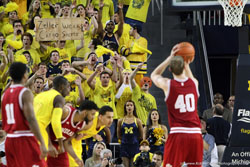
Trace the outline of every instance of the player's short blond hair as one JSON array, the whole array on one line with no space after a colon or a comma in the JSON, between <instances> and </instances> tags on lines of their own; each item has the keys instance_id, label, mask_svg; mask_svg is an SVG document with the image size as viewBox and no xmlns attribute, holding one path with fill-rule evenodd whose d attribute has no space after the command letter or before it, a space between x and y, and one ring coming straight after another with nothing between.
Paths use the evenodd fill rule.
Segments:
<instances>
[{"instance_id":1,"label":"player's short blond hair","mask_svg":"<svg viewBox=\"0 0 250 167\"><path fill-rule=\"evenodd\" d=\"M175 74L175 75L179 75L182 74L182 73L184 69L184 59L180 56L175 56L171 59L170 64L170 66L169 66L171 70L171 72Z\"/></svg>"}]
</instances>

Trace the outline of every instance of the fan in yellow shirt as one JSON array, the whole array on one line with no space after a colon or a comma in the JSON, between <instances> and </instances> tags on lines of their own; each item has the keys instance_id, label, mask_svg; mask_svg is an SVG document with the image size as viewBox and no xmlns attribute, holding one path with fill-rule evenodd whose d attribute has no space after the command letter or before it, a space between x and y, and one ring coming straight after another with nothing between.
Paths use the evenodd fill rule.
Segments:
<instances>
[{"instance_id":1,"label":"fan in yellow shirt","mask_svg":"<svg viewBox=\"0 0 250 167\"><path fill-rule=\"evenodd\" d=\"M116 107L118 119L123 118L124 116L124 106L127 101L132 99L132 88L130 83L129 82L129 76L132 71L130 70L124 69L122 74L123 74L122 76L124 81L120 88L118 90L115 96L117 102Z\"/></svg>"},{"instance_id":2,"label":"fan in yellow shirt","mask_svg":"<svg viewBox=\"0 0 250 167\"><path fill-rule=\"evenodd\" d=\"M152 82L150 78L148 77L143 77L140 84L140 88L136 83L134 79L135 76L137 72L143 65L143 63L140 63L137 68L133 71L129 77L132 89L132 99L135 103L137 111L138 118L141 120L144 125L146 125L147 121L148 114L153 108L157 109L156 101L154 97L149 93L149 89L152 85Z\"/></svg>"},{"instance_id":3,"label":"fan in yellow shirt","mask_svg":"<svg viewBox=\"0 0 250 167\"><path fill-rule=\"evenodd\" d=\"M74 57L78 50L79 51L82 47L83 49L83 40L82 38L80 45L76 47L73 44L72 47L65 48L66 41L58 41L57 45L59 46L56 48L49 46L45 45L47 44L41 43L40 45L45 51L46 49L47 54L51 53L51 51L56 50L59 52L60 57L59 62L61 62L63 60L69 60L67 61L71 62L71 58L73 55Z\"/></svg>"},{"instance_id":4,"label":"fan in yellow shirt","mask_svg":"<svg viewBox=\"0 0 250 167\"><path fill-rule=\"evenodd\" d=\"M15 49L18 50L22 48L23 46L21 39L21 37L24 31L21 21L22 20L15 20L13 23L13 33L9 34L6 38L6 42L5 42L4 46L6 49L8 45L9 45Z\"/></svg>"},{"instance_id":5,"label":"fan in yellow shirt","mask_svg":"<svg viewBox=\"0 0 250 167\"><path fill-rule=\"evenodd\" d=\"M113 121L113 110L111 107L107 106L102 106L104 107L100 108L99 113L97 112L92 124L91 124L89 128L88 125L84 128L88 130L84 130L78 133L78 135L75 140L74 138L72 141L72 146L77 156L81 159L82 151L82 140L92 137L95 135L104 128L107 127L107 128L110 127ZM70 163L70 167L76 167L77 165L73 158L68 154L69 155Z\"/></svg>"},{"instance_id":6,"label":"fan in yellow shirt","mask_svg":"<svg viewBox=\"0 0 250 167\"><path fill-rule=\"evenodd\" d=\"M102 11L102 21L101 19L102 24L104 24L109 20L113 20L114 12L114 8L113 1L111 0L103 0L103 4L104 4ZM100 10L99 8L100 2L100 0L92 0L91 4L97 9Z\"/></svg>"},{"instance_id":7,"label":"fan in yellow shirt","mask_svg":"<svg viewBox=\"0 0 250 167\"><path fill-rule=\"evenodd\" d=\"M28 26L26 27L26 25L29 25L33 20L32 21L33 17L37 16L41 16L41 11L40 4L41 6L40 0L34 0L29 7L28 13L27 11L26 13L22 15L22 21L23 25L27 28L29 28Z\"/></svg>"},{"instance_id":8,"label":"fan in yellow shirt","mask_svg":"<svg viewBox=\"0 0 250 167\"><path fill-rule=\"evenodd\" d=\"M126 14L126 18L128 18L138 21L145 23L146 22L148 10L151 0L130 0L129 8L128 9Z\"/></svg>"},{"instance_id":9,"label":"fan in yellow shirt","mask_svg":"<svg viewBox=\"0 0 250 167\"><path fill-rule=\"evenodd\" d=\"M103 29L103 24L101 21L102 17L102 11L105 5L106 4L100 1L100 7L98 13L98 20L97 18L98 25L97 34L99 37L99 38L103 40L103 46L107 47L110 43L115 43L118 47L119 43L118 42L120 37L121 37L123 30L123 16L122 7L123 7L120 3L118 7L119 9L119 16L120 22L118 26L118 30L114 33L115 24L113 20L108 20L104 25L105 25L105 29Z\"/></svg>"},{"instance_id":10,"label":"fan in yellow shirt","mask_svg":"<svg viewBox=\"0 0 250 167\"><path fill-rule=\"evenodd\" d=\"M24 33L21 38L22 39L23 47L22 49L16 52L15 57L15 58L22 54L23 54L24 51L28 51L30 54L31 58L33 62L31 62L31 65L33 69L34 65L38 65L41 61L40 58L40 54L37 52L38 51L32 48L31 47L33 40L33 36L29 33Z\"/></svg>"},{"instance_id":11,"label":"fan in yellow shirt","mask_svg":"<svg viewBox=\"0 0 250 167\"><path fill-rule=\"evenodd\" d=\"M119 44L120 46L125 45L127 45L125 44L129 41L130 37L129 30L130 32L131 26L129 24L125 23L123 25L123 32L119 40ZM114 32L116 32L118 30L118 26L120 22L119 17L119 13L117 12L115 12L114 17L114 21L116 25L115 26Z\"/></svg>"},{"instance_id":12,"label":"fan in yellow shirt","mask_svg":"<svg viewBox=\"0 0 250 167\"><path fill-rule=\"evenodd\" d=\"M49 147L49 150L54 150L49 153L51 157L56 157L58 153L59 151L59 153L64 152L63 141L62 132L61 121L62 113L62 109L64 105L64 97L68 95L70 91L70 85L68 81L64 77L60 76L54 78L53 83L53 89L41 93L37 95L34 99L34 109L36 117L37 120L40 128L41 133L44 139L45 143L46 146ZM46 130L49 124L51 124L54 133L59 142L59 145L58 152L57 151L49 141L48 143L49 136L47 131Z\"/></svg>"},{"instance_id":13,"label":"fan in yellow shirt","mask_svg":"<svg viewBox=\"0 0 250 167\"><path fill-rule=\"evenodd\" d=\"M87 81L87 82L90 87L94 92L94 102L98 104L98 107L103 107L101 106L107 105L113 108L114 112L114 119L117 119L117 114L115 106L115 97L116 89L117 91L123 82L123 80L122 76L118 83L117 80L117 75L116 64L114 67L116 68L114 68L112 77L109 75L111 74L106 71L103 71L103 64L99 64L96 68L94 73L91 75ZM100 82L93 83L92 81L99 72L100 74ZM121 77L121 71L119 66L119 73ZM111 78L113 82L109 82Z\"/></svg>"},{"instance_id":14,"label":"fan in yellow shirt","mask_svg":"<svg viewBox=\"0 0 250 167\"><path fill-rule=\"evenodd\" d=\"M40 0L41 6L41 10L42 18L53 18L53 17L50 12L50 8L49 1L51 0Z\"/></svg>"},{"instance_id":15,"label":"fan in yellow shirt","mask_svg":"<svg viewBox=\"0 0 250 167\"><path fill-rule=\"evenodd\" d=\"M75 56L77 58L81 58L81 60L87 60L86 56L85 58L86 53L89 53L91 51L89 47L89 43L90 43L92 38L95 36L97 28L98 27L96 19L93 16L91 19L91 23L92 22L94 26L93 25L93 30L90 23L90 22L88 18L85 18L85 20L83 25L84 29L84 43L85 43L84 47L79 50ZM80 42L80 40L75 40L74 42L75 46L79 46Z\"/></svg>"},{"instance_id":16,"label":"fan in yellow shirt","mask_svg":"<svg viewBox=\"0 0 250 167\"><path fill-rule=\"evenodd\" d=\"M1 32L6 36L13 32L13 25L14 21L19 19L18 17L18 13L17 13L19 6L14 2L9 2L8 4L7 2L6 8L5 6L4 12L7 13L8 18L3 18L3 22L0 32Z\"/></svg>"},{"instance_id":17,"label":"fan in yellow shirt","mask_svg":"<svg viewBox=\"0 0 250 167\"><path fill-rule=\"evenodd\" d=\"M130 36L130 40L128 41L124 47L125 48L121 47L121 50L128 50L129 54L123 52L125 51L121 51L121 55L122 53L127 59L130 63L131 69L133 70L140 64L138 63L144 62L143 66L141 67L136 75L135 79L137 84L139 84L145 73L146 75L147 73L147 54L144 50L145 50L147 50L148 44L147 40L139 34L141 30L139 26L135 25L133 25L130 30L129 32ZM141 51L133 51L133 50L136 45L143 49L145 49Z\"/></svg>"}]
</instances>

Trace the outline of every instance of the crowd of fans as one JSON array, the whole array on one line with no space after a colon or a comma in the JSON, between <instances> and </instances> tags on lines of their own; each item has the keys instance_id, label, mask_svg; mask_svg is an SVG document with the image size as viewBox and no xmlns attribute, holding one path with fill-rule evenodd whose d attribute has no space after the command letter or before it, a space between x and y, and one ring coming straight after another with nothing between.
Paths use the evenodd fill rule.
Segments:
<instances>
[{"instance_id":1,"label":"crowd of fans","mask_svg":"<svg viewBox=\"0 0 250 167\"><path fill-rule=\"evenodd\" d=\"M19 9L25 5L23 1L11 1L5 0L0 2L0 58L1 62L0 67L0 91L3 93L11 84L8 68L13 62L21 62L27 65L30 76L25 86L31 89L35 96L42 92L52 88L53 79L59 75L64 76L69 82L71 86L71 91L69 95L65 97L66 104L76 108L79 106L80 102L86 99L94 101L100 108L105 105L109 106L114 110L114 115L112 124L109 128L105 128L95 135L85 140L87 147L87 159L85 163L86 166L106 166L113 154L108 150L110 142L120 142L120 156L124 166L160 166L163 159L163 154L164 144L167 140L168 130L166 126L161 124L161 119L155 99L149 92L152 82L150 78L145 76L147 73L147 63L149 50L147 50L147 40L141 36L143 25L146 21L148 8L151 0L118 0L118 2L110 0L33 0L30 4L27 12ZM45 18L81 18L85 21L82 27L83 33L83 39L79 40L43 41L36 41L36 35L37 27L34 21ZM216 143L216 134L211 129L207 130L205 126L203 129L204 136L208 131L210 140L208 141L204 138L204 157L211 163L211 153L215 145L227 145L228 139L224 139L222 143ZM213 117L213 114L221 115L221 105L204 112L202 120L206 121ZM232 121L232 106L229 99L229 110L226 109L222 112L223 118L230 122ZM120 161L115 158L113 164L120 165ZM230 134L230 128L224 136ZM215 104L224 102L217 102L215 97ZM145 159L150 161L146 163Z\"/></svg>"}]
</instances>

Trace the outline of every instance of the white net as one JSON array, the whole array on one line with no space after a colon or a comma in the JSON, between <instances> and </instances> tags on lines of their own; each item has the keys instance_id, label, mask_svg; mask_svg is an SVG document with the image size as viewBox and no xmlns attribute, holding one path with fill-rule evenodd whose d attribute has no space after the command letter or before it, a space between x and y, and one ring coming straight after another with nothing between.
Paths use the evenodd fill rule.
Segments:
<instances>
[{"instance_id":1,"label":"white net","mask_svg":"<svg viewBox=\"0 0 250 167\"><path fill-rule=\"evenodd\" d=\"M242 26L242 15L244 7L246 4L248 0L218 0L221 5L222 5L224 12L224 25L226 26L230 26L237 27Z\"/></svg>"}]
</instances>

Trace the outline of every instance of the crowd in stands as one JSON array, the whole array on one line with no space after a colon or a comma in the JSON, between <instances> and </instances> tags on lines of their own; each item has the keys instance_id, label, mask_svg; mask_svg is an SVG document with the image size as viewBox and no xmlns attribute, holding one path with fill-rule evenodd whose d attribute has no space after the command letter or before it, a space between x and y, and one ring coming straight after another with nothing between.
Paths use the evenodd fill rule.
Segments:
<instances>
[{"instance_id":1,"label":"crowd in stands","mask_svg":"<svg viewBox=\"0 0 250 167\"><path fill-rule=\"evenodd\" d=\"M64 98L67 104L77 109L81 101L87 99L95 102L99 108L107 105L113 109L114 115L109 128L103 128L94 136L82 137L87 146L85 166L106 166L113 153L108 149L111 142L120 142L120 156L125 167L134 166L145 166L143 157L148 155L150 162L154 162L157 167L162 166L164 145L168 136L168 128L161 123L161 119L155 99L149 92L152 82L150 78L146 77L147 73L148 45L147 39L141 36L143 25L146 21L148 8L151 0L113 0L80 0L34 0L30 3L27 11L23 10L25 5L24 1L17 1L2 0L0 4L0 80L0 90L2 94L11 84L11 79L9 75L9 66L14 62L21 62L27 65L30 76L25 86L31 89L35 96L52 88L53 79L57 76L63 76L69 81L71 88L70 94ZM211 163L211 154L216 146L219 151L219 145L227 145L231 128L233 104L234 97L229 99L228 108L218 105L223 103L221 94L215 94L214 100L215 108L204 111L201 121L207 121L210 126L210 130L202 126L204 136L209 135L209 137L204 137L204 160ZM83 39L79 40L44 41L36 41L37 21L45 18L81 18L85 21L82 27L83 33ZM213 122L212 118L215 113L229 122L226 126L227 130L216 131L218 126L211 130ZM221 132L225 133L222 143L217 143L217 134ZM101 117L98 117L96 124L101 127L105 126ZM7 162L2 160L3 164Z\"/></svg>"}]
</instances>

